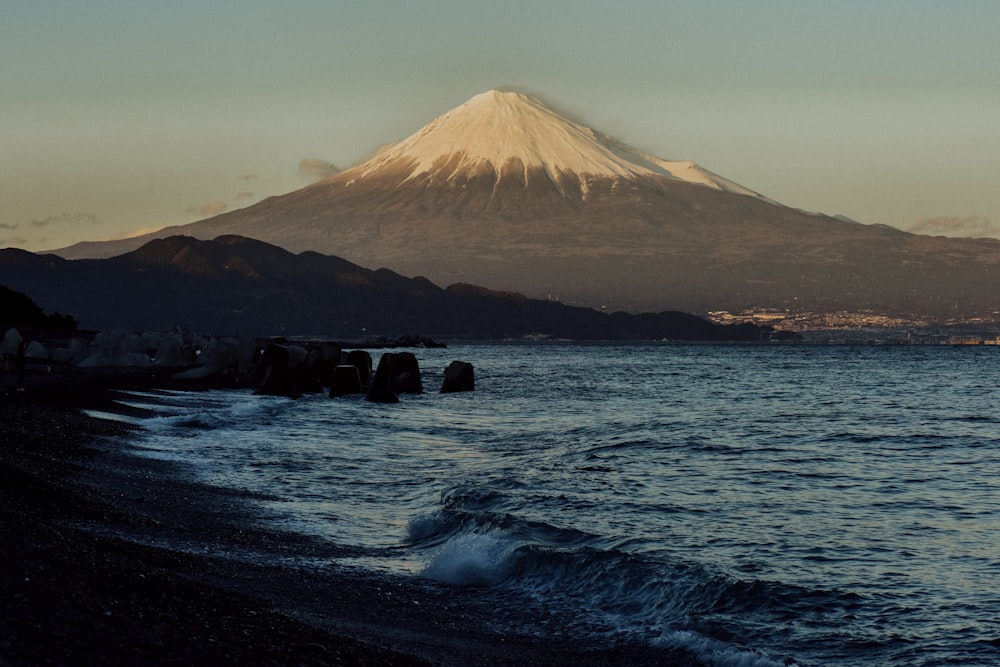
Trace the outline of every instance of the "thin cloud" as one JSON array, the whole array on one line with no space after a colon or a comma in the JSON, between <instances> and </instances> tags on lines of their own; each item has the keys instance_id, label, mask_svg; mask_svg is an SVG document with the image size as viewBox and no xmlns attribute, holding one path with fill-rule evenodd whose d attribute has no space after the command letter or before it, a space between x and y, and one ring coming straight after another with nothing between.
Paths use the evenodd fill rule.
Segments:
<instances>
[{"instance_id":1,"label":"thin cloud","mask_svg":"<svg viewBox=\"0 0 1000 667\"><path fill-rule=\"evenodd\" d=\"M29 244L29 240L23 237L13 236L4 239L0 239L0 246L7 247L20 247L25 246Z\"/></svg>"},{"instance_id":2,"label":"thin cloud","mask_svg":"<svg viewBox=\"0 0 1000 667\"><path fill-rule=\"evenodd\" d=\"M253 173L247 173L240 176L240 180L245 181L250 181L255 180L257 179L257 175Z\"/></svg>"},{"instance_id":3,"label":"thin cloud","mask_svg":"<svg viewBox=\"0 0 1000 667\"><path fill-rule=\"evenodd\" d=\"M11 231L15 230L19 227L18 223L11 224L7 223L0 223L0 230L6 230Z\"/></svg>"},{"instance_id":4,"label":"thin cloud","mask_svg":"<svg viewBox=\"0 0 1000 667\"><path fill-rule=\"evenodd\" d=\"M200 205L194 205L190 206L185 210L188 214L206 217L217 215L227 210L227 204L221 200L217 200Z\"/></svg>"},{"instance_id":5,"label":"thin cloud","mask_svg":"<svg viewBox=\"0 0 1000 667\"><path fill-rule=\"evenodd\" d=\"M307 158L300 161L298 168L298 175L303 178L314 181L331 176L339 172L340 169L328 161L316 158Z\"/></svg>"},{"instance_id":6,"label":"thin cloud","mask_svg":"<svg viewBox=\"0 0 1000 667\"><path fill-rule=\"evenodd\" d=\"M252 192L245 191L237 193L236 198L238 200L243 201L254 198L255 194Z\"/></svg>"},{"instance_id":7,"label":"thin cloud","mask_svg":"<svg viewBox=\"0 0 1000 667\"><path fill-rule=\"evenodd\" d=\"M62 213L62 214L41 219L35 219L31 221L31 225L38 228L42 228L52 226L62 226L67 225L71 226L86 225L99 225L102 221L95 215L87 213Z\"/></svg>"},{"instance_id":8,"label":"thin cloud","mask_svg":"<svg viewBox=\"0 0 1000 667\"><path fill-rule=\"evenodd\" d=\"M908 231L920 234L949 236L956 237L993 237L1000 236L1000 225L994 223L988 218L978 215L965 216L967 217L949 216L940 216L923 218L909 228Z\"/></svg>"},{"instance_id":9,"label":"thin cloud","mask_svg":"<svg viewBox=\"0 0 1000 667\"><path fill-rule=\"evenodd\" d=\"M163 226L155 226L153 227L146 227L125 232L121 235L114 238L123 238L128 239L141 236L161 230Z\"/></svg>"}]
</instances>

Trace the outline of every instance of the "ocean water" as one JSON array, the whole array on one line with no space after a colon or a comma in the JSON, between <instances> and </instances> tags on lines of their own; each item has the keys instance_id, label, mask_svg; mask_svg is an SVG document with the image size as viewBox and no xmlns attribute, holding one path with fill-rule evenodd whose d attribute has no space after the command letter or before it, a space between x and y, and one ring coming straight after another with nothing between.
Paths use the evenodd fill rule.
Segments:
<instances>
[{"instance_id":1,"label":"ocean water","mask_svg":"<svg viewBox=\"0 0 1000 667\"><path fill-rule=\"evenodd\" d=\"M171 395L158 416L143 421L142 455L180 461L201 481L262 494L254 506L262 521L340 544L344 557L310 566L358 568L379 576L410 577L453 588L456 595L496 596L497 606L516 595L570 612L559 635L612 642L624 638L692 651L708 665L1000 665L1000 348L538 344L418 350L426 391L391 405L314 394L296 401L235 391ZM477 392L439 395L441 370L455 358L475 364Z\"/></svg>"}]
</instances>

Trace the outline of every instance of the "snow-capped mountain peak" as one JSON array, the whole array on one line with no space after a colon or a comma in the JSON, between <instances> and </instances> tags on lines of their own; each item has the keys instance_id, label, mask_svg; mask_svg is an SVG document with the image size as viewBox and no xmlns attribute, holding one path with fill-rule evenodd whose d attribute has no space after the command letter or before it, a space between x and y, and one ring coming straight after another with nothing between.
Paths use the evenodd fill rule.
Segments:
<instances>
[{"instance_id":1,"label":"snow-capped mountain peak","mask_svg":"<svg viewBox=\"0 0 1000 667\"><path fill-rule=\"evenodd\" d=\"M440 116L409 137L385 149L368 161L341 174L342 180L350 183L391 167L404 167L412 178L425 173L433 173L447 180L466 170L491 167L499 177L503 168L513 162L522 164L526 183L529 169L541 169L555 182L560 174L571 173L577 175L583 183L592 178L631 178L655 175L755 197L759 194L710 172L691 161L672 161L651 156L560 115L535 98L516 92L489 90Z\"/></svg>"}]
</instances>

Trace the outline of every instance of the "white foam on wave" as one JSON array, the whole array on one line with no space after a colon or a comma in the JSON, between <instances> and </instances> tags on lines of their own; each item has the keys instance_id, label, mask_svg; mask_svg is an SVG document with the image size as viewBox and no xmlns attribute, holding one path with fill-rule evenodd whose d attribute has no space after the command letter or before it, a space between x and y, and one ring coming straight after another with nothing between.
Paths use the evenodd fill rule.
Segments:
<instances>
[{"instance_id":1,"label":"white foam on wave","mask_svg":"<svg viewBox=\"0 0 1000 667\"><path fill-rule=\"evenodd\" d=\"M296 400L288 398L273 396L258 396L254 395L229 405L225 411L228 417L241 420L257 417L261 415L269 415L274 414L294 404Z\"/></svg>"},{"instance_id":2,"label":"white foam on wave","mask_svg":"<svg viewBox=\"0 0 1000 667\"><path fill-rule=\"evenodd\" d=\"M167 406L148 406L160 412L158 416L145 419L141 423L152 431L158 431L184 428L205 429L213 429L242 424L259 425L262 419L281 411L292 399L262 396L231 397L229 400L192 395L184 403Z\"/></svg>"},{"instance_id":3,"label":"white foam on wave","mask_svg":"<svg viewBox=\"0 0 1000 667\"><path fill-rule=\"evenodd\" d=\"M175 392L170 396L153 394L148 397L155 400L145 401L141 392L129 392L129 407L151 410L155 415L148 417L122 417L110 416L142 427L144 433L132 442L136 454L146 458L190 464L199 470L198 474L209 478L215 483L228 473L229 463L221 463L218 450L221 441L212 432L223 434L224 439L231 438L233 432L252 431L272 421L272 417L294 402L289 399L253 395L243 391L209 391L205 392Z\"/></svg>"},{"instance_id":4,"label":"white foam on wave","mask_svg":"<svg viewBox=\"0 0 1000 667\"><path fill-rule=\"evenodd\" d=\"M124 422L122 423L136 424L140 422L136 419L122 414L97 410L88 409L84 409L80 412L89 417L109 421Z\"/></svg>"},{"instance_id":5,"label":"white foam on wave","mask_svg":"<svg viewBox=\"0 0 1000 667\"><path fill-rule=\"evenodd\" d=\"M460 535L444 543L421 574L426 577L444 583L457 586L485 586L498 583L506 577L517 542L505 535L469 533Z\"/></svg>"},{"instance_id":6,"label":"white foam on wave","mask_svg":"<svg viewBox=\"0 0 1000 667\"><path fill-rule=\"evenodd\" d=\"M787 667L789 663L691 631L679 629L674 623L684 625L684 595L676 573L667 581L642 584L649 577L631 578L629 558L623 562L574 558L571 551L553 551L549 548L524 550L526 543L505 532L462 533L445 541L421 574L437 581L458 586L513 586L539 600L561 600L575 608L580 624L622 636L631 635L659 646L680 649L693 654L703 663L720 667ZM440 527L434 519L426 517L410 524L410 538L431 538Z\"/></svg>"},{"instance_id":7,"label":"white foam on wave","mask_svg":"<svg viewBox=\"0 0 1000 667\"><path fill-rule=\"evenodd\" d=\"M217 428L229 422L225 417L208 411L153 417L146 420L143 424L154 431L182 428L193 428L210 429Z\"/></svg>"},{"instance_id":8,"label":"white foam on wave","mask_svg":"<svg viewBox=\"0 0 1000 667\"><path fill-rule=\"evenodd\" d=\"M683 650L696 656L700 662L718 667L788 667L795 664L776 659L750 649L739 647L691 631L662 626L657 638L655 629L662 621L658 606L642 592L629 603L630 591L616 588L611 595L619 603L616 609L607 609L609 591L592 591L593 596L589 604L585 602L578 610L580 619L590 618L598 627L613 628L613 634L630 634L636 631L654 645ZM475 532L461 534L445 541L419 575L447 584L464 587L497 585L509 579L518 558L517 551L524 543L505 533L484 533ZM542 586L544 592L524 581L519 583L523 590L532 590L539 599L571 599L579 603L587 598L581 591L560 591L561 582L551 580ZM434 520L411 523L411 538L417 533L433 533ZM649 630L654 630L654 638L650 639Z\"/></svg>"},{"instance_id":9,"label":"white foam on wave","mask_svg":"<svg viewBox=\"0 0 1000 667\"><path fill-rule=\"evenodd\" d=\"M690 631L672 630L662 634L654 643L664 647L683 649L692 653L701 661L706 664L718 667L795 667L796 663L787 663L747 649L740 649L724 643Z\"/></svg>"},{"instance_id":10,"label":"white foam on wave","mask_svg":"<svg viewBox=\"0 0 1000 667\"><path fill-rule=\"evenodd\" d=\"M161 399L176 396L184 396L189 395L193 392L177 389L168 389L158 389L154 391L145 391L134 389L130 389L123 392L127 395L143 398Z\"/></svg>"}]
</instances>

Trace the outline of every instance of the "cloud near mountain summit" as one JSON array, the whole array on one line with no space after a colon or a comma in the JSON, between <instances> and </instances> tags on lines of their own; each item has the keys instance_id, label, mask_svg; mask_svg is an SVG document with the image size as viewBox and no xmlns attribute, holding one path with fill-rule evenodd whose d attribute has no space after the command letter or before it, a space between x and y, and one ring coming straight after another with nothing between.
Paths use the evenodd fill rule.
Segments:
<instances>
[{"instance_id":1,"label":"cloud near mountain summit","mask_svg":"<svg viewBox=\"0 0 1000 667\"><path fill-rule=\"evenodd\" d=\"M983 216L977 215L965 216L967 217L949 216L941 216L922 218L907 230L911 232L921 234L960 237L1000 237L1000 225Z\"/></svg>"},{"instance_id":2,"label":"cloud near mountain summit","mask_svg":"<svg viewBox=\"0 0 1000 667\"><path fill-rule=\"evenodd\" d=\"M221 200L217 200L200 205L194 205L190 206L186 209L186 213L203 217L205 217L217 215L227 210L227 204Z\"/></svg>"},{"instance_id":3,"label":"cloud near mountain summit","mask_svg":"<svg viewBox=\"0 0 1000 667\"><path fill-rule=\"evenodd\" d=\"M330 162L316 158L307 158L300 161L297 172L300 177L312 180L318 180L339 173L340 169Z\"/></svg>"}]
</instances>

